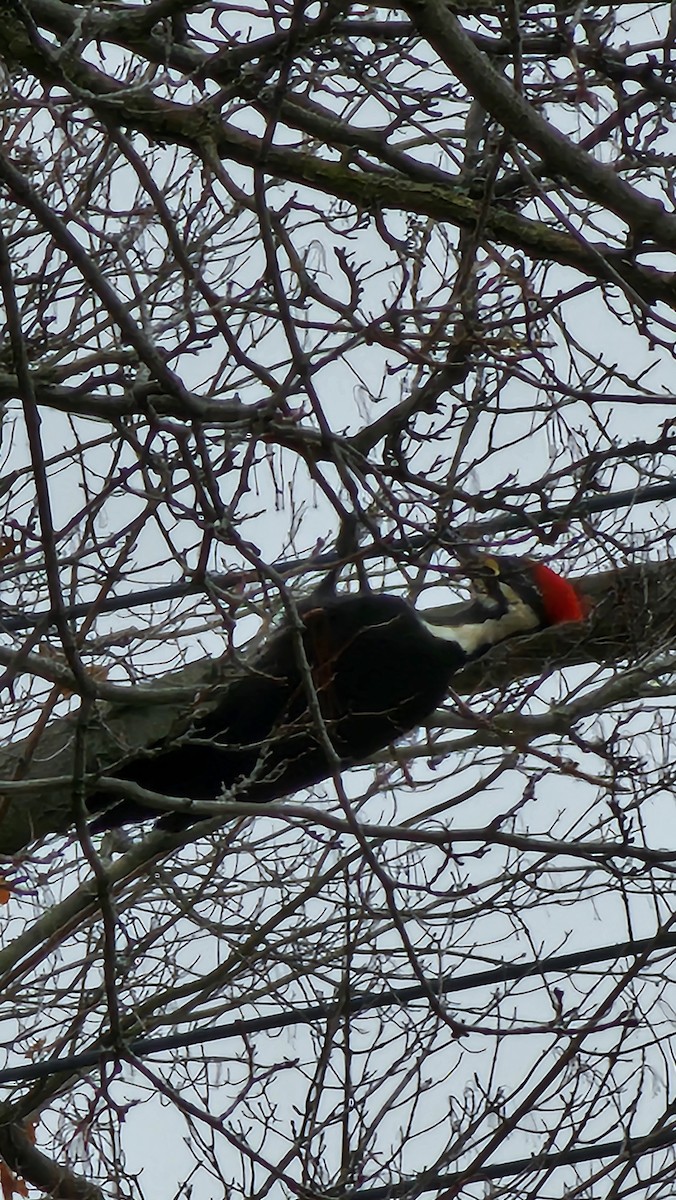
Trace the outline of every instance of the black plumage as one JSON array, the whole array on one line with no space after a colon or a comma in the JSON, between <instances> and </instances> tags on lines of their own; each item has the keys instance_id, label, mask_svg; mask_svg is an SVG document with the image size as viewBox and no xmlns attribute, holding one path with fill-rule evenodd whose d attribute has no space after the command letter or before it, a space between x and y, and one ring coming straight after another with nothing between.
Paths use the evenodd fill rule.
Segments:
<instances>
[{"instance_id":1,"label":"black plumage","mask_svg":"<svg viewBox=\"0 0 676 1200\"><path fill-rule=\"evenodd\" d=\"M341 766L351 766L369 757L425 721L444 698L455 671L505 637L551 623L528 564L504 560L498 572L493 559L491 567L476 571L477 598L458 614L452 625L434 630L407 601L397 596L367 592L341 595L317 593L297 606L302 633L287 624L274 634L211 712L201 717L178 743L158 746L114 772L115 777L167 795L203 801L226 798L258 803L283 797L328 777L336 761L327 750L327 738ZM99 812L90 826L96 831L158 815L157 811L124 799L115 804L108 793L97 793L87 801L92 812ZM172 812L161 824L178 829L198 818Z\"/></svg>"}]
</instances>

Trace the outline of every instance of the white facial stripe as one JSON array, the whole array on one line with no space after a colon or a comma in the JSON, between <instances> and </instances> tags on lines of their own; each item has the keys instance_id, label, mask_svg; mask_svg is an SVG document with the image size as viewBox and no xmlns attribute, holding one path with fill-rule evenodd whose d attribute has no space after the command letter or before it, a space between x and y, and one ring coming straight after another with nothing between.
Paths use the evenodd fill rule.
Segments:
<instances>
[{"instance_id":1,"label":"white facial stripe","mask_svg":"<svg viewBox=\"0 0 676 1200\"><path fill-rule=\"evenodd\" d=\"M452 641L468 656L475 654L482 647L495 644L518 632L526 632L539 626L539 619L530 607L521 601L515 594L515 601L508 611L499 618L490 618L480 623L452 626L441 626L426 622L421 618L423 626L434 636L444 641Z\"/></svg>"},{"instance_id":2,"label":"white facial stripe","mask_svg":"<svg viewBox=\"0 0 676 1200\"><path fill-rule=\"evenodd\" d=\"M500 587L500 591L511 607L518 607L519 605L523 605L523 602L517 593L507 583L501 582Z\"/></svg>"}]
</instances>

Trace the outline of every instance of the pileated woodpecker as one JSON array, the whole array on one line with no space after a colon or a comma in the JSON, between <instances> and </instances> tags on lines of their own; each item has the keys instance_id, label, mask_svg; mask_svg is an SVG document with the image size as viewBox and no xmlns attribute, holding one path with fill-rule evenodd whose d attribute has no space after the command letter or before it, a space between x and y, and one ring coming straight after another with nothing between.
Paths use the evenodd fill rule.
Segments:
<instances>
[{"instance_id":1,"label":"pileated woodpecker","mask_svg":"<svg viewBox=\"0 0 676 1200\"><path fill-rule=\"evenodd\" d=\"M329 741L342 767L357 764L421 724L444 699L453 673L503 640L563 622L583 620L584 612L574 586L544 565L533 561L479 556L471 569L473 600L447 625L438 625L399 596L362 591L356 594L337 594L323 587L297 606L302 633L287 623L274 634L212 712L199 718L179 743L158 745L115 772L115 777L167 795L203 801L225 797L250 802L274 800L328 777L333 768L327 748ZM128 800L111 803L111 796L99 792L87 801L91 810L100 813L90 825L95 832L158 815L157 811ZM174 812L162 819L163 828L182 828L200 818Z\"/></svg>"}]
</instances>

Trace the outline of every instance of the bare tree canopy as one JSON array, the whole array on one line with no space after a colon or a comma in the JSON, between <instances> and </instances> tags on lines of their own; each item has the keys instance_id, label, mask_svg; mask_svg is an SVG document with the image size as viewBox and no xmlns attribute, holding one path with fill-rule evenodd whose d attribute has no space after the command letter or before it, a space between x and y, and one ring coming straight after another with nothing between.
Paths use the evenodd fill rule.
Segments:
<instances>
[{"instance_id":1,"label":"bare tree canopy","mask_svg":"<svg viewBox=\"0 0 676 1200\"><path fill-rule=\"evenodd\" d=\"M339 3L9 0L1 4L0 333L0 608L3 738L0 754L2 1100L0 1183L4 1195L143 1198L398 1197L660 1200L674 1195L674 734L676 570L673 565L676 278L674 17L669 4L576 5L406 0L399 9ZM466 603L466 547L539 559L577 582L589 619L507 642L456 674L448 698L422 729L329 780L265 806L218 800L208 821L174 834L143 823L123 834L91 835L85 804L93 780L213 706L329 569L340 566L339 590L386 592L439 614ZM355 518L359 545L342 558L335 538Z\"/></svg>"}]
</instances>

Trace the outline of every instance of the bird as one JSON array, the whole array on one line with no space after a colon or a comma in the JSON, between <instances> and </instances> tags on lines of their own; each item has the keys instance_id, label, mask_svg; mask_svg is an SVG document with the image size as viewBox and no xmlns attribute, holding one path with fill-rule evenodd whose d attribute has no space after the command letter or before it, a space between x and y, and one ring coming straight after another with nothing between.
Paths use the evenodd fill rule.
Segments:
<instances>
[{"instance_id":1,"label":"bird","mask_svg":"<svg viewBox=\"0 0 676 1200\"><path fill-rule=\"evenodd\" d=\"M274 801L320 782L339 768L356 766L424 723L445 698L455 673L505 639L535 632L556 624L582 621L587 614L575 586L541 561L476 554L469 568L472 599L443 624L398 595L368 590L340 593L335 589L336 569L325 583L296 605L296 621L286 620L248 664L246 672L232 682L211 712L197 716L185 736L155 745L112 772L113 777L165 795L191 801L235 800L250 803ZM94 816L89 829L95 833L158 816L158 809L124 797L116 802L109 792L93 793L87 803ZM157 824L164 829L182 829L205 817L192 814L188 810L167 812Z\"/></svg>"}]
</instances>

